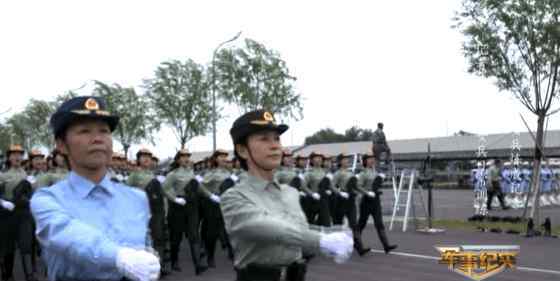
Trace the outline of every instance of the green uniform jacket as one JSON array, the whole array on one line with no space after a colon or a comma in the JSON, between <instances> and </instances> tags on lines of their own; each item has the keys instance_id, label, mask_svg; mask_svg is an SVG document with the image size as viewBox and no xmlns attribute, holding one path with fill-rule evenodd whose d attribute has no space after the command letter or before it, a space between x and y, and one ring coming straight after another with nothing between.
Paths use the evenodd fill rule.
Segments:
<instances>
[{"instance_id":1,"label":"green uniform jacket","mask_svg":"<svg viewBox=\"0 0 560 281\"><path fill-rule=\"evenodd\" d=\"M185 197L187 196L184 191L184 189L187 183L192 180L195 176L194 172L189 168L179 167L168 174L163 184L163 190L164 194L169 200L173 201L177 196L181 196Z\"/></svg>"},{"instance_id":2,"label":"green uniform jacket","mask_svg":"<svg viewBox=\"0 0 560 281\"><path fill-rule=\"evenodd\" d=\"M205 175L203 182L199 189L200 193L204 196L208 198L213 194L220 195L220 186L224 180L230 177L231 173L227 169L221 168L217 168L208 171Z\"/></svg>"},{"instance_id":3,"label":"green uniform jacket","mask_svg":"<svg viewBox=\"0 0 560 281\"><path fill-rule=\"evenodd\" d=\"M11 168L0 175L0 185L4 185L4 193L0 194L0 198L11 201L15 198L12 197L14 196L13 192L17 184L23 180L26 179L27 175L25 171L21 168Z\"/></svg>"},{"instance_id":4,"label":"green uniform jacket","mask_svg":"<svg viewBox=\"0 0 560 281\"><path fill-rule=\"evenodd\" d=\"M347 169L339 169L335 174L333 178L333 181L335 185L339 187L340 190L348 193L359 194L363 194L367 192L361 187L359 180L357 186L355 190L347 190L347 184L349 180L354 174L350 171Z\"/></svg>"},{"instance_id":5,"label":"green uniform jacket","mask_svg":"<svg viewBox=\"0 0 560 281\"><path fill-rule=\"evenodd\" d=\"M294 177L295 178L298 174L298 172L296 168L290 167L279 167L281 168L277 169L274 176L276 181L281 184L290 184L290 183Z\"/></svg>"},{"instance_id":6,"label":"green uniform jacket","mask_svg":"<svg viewBox=\"0 0 560 281\"><path fill-rule=\"evenodd\" d=\"M274 181L270 182L248 175L233 188L229 189L222 196L220 204L224 219L226 229L229 235L234 251L234 267L243 268L252 263L264 265L288 265L302 257L302 250L315 252L319 250L320 233L310 229L299 203L299 194L296 189L286 185L281 185Z\"/></svg>"},{"instance_id":7,"label":"green uniform jacket","mask_svg":"<svg viewBox=\"0 0 560 281\"><path fill-rule=\"evenodd\" d=\"M139 170L141 171L136 171L130 174L126 182L129 186L137 188L144 191L146 187L151 180L155 178L155 176L153 172L149 170Z\"/></svg>"},{"instance_id":8,"label":"green uniform jacket","mask_svg":"<svg viewBox=\"0 0 560 281\"><path fill-rule=\"evenodd\" d=\"M34 186L35 189L45 187L49 187L62 180L68 175L68 170L63 168L57 168L53 170L52 170L37 177Z\"/></svg>"}]
</instances>

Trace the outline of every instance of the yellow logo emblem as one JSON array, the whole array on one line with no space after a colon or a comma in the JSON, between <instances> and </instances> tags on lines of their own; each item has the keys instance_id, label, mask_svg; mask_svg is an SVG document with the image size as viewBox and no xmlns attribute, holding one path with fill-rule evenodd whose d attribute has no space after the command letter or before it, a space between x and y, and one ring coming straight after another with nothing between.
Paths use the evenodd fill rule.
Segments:
<instances>
[{"instance_id":1,"label":"yellow logo emblem","mask_svg":"<svg viewBox=\"0 0 560 281\"><path fill-rule=\"evenodd\" d=\"M519 251L519 246L501 246L481 245L479 246L445 246L435 247L441 254L441 258L438 263L447 265L450 270L476 281L480 281L497 274L508 268L515 269L516 257Z\"/></svg>"},{"instance_id":2,"label":"yellow logo emblem","mask_svg":"<svg viewBox=\"0 0 560 281\"><path fill-rule=\"evenodd\" d=\"M274 122L274 119L271 113L269 112L264 112L263 116L264 120L270 122Z\"/></svg>"},{"instance_id":3,"label":"yellow logo emblem","mask_svg":"<svg viewBox=\"0 0 560 281\"><path fill-rule=\"evenodd\" d=\"M99 110L99 105L95 99L93 98L88 98L85 103L84 105L87 110Z\"/></svg>"}]
</instances>

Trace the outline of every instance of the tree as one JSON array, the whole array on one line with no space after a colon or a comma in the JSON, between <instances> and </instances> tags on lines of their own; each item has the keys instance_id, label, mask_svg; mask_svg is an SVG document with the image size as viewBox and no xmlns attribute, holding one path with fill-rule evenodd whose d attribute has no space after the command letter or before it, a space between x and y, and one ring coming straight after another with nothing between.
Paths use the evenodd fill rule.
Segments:
<instances>
[{"instance_id":1,"label":"tree","mask_svg":"<svg viewBox=\"0 0 560 281\"><path fill-rule=\"evenodd\" d=\"M99 96L104 98L107 104L107 110L112 114L119 116L119 123L113 134L116 140L122 144L125 155L127 156L129 148L134 144L138 144L144 141L149 141L153 142L152 131L159 127L159 123L154 112L151 109L149 102L146 96L137 94L134 88L130 87L123 87L116 83L109 85L99 81L95 81L95 87L93 91L93 95Z\"/></svg>"},{"instance_id":2,"label":"tree","mask_svg":"<svg viewBox=\"0 0 560 281\"><path fill-rule=\"evenodd\" d=\"M559 110L552 107L554 102L558 100L559 95L558 84L558 71L560 64L560 1L554 0L463 0L461 10L454 19L454 27L460 30L466 38L463 44L463 52L468 62L470 73L487 78L492 78L500 91L504 91L512 94L531 112L537 116L537 127L533 168L533 178L538 179L540 175L540 163L542 159L543 140L545 119ZM534 218L535 212L538 208L539 180L533 180L532 186L533 198L533 208L530 216Z\"/></svg>"},{"instance_id":3,"label":"tree","mask_svg":"<svg viewBox=\"0 0 560 281\"><path fill-rule=\"evenodd\" d=\"M263 108L282 118L295 119L302 119L302 108L300 95L295 93L293 84L296 78L291 75L285 61L281 59L279 53L268 49L262 44L250 39L245 39L245 48L223 49L216 55L216 59L212 66L215 76L213 82L226 102L236 104L245 112L259 108Z\"/></svg>"},{"instance_id":4,"label":"tree","mask_svg":"<svg viewBox=\"0 0 560 281\"><path fill-rule=\"evenodd\" d=\"M31 149L37 146L41 146L51 148L54 144L49 127L49 121L50 117L54 111L54 104L46 101L31 99L24 110L11 116L7 121L8 128L6 128L10 135L10 140L12 144L17 143L21 144L27 150Z\"/></svg>"},{"instance_id":5,"label":"tree","mask_svg":"<svg viewBox=\"0 0 560 281\"><path fill-rule=\"evenodd\" d=\"M184 148L186 143L195 136L203 135L209 131L211 122L212 112L210 96L208 89L208 85L203 67L189 59L185 63L175 60L161 63L155 72L155 77L151 79L146 80L144 84L147 91L147 95L157 114L163 123L169 125L172 129L182 148Z\"/></svg>"},{"instance_id":6,"label":"tree","mask_svg":"<svg viewBox=\"0 0 560 281\"><path fill-rule=\"evenodd\" d=\"M335 132L333 129L329 128L324 128L326 129L322 129L310 136L305 139L305 145L318 144L331 143L344 142L345 140L345 136L341 134Z\"/></svg>"}]
</instances>

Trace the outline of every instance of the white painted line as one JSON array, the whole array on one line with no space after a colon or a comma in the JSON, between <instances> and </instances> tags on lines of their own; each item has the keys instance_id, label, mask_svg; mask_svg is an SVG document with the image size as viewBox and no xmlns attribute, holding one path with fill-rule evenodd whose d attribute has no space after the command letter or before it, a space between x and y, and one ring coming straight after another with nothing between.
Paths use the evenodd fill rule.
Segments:
<instances>
[{"instance_id":1,"label":"white painted line","mask_svg":"<svg viewBox=\"0 0 560 281\"><path fill-rule=\"evenodd\" d=\"M433 260L440 260L440 257L424 255L409 253L392 251L390 255L395 255L409 257L424 259ZM544 269L533 268L529 267L518 266L517 265L515 269L524 271L535 272L546 273L560 275L560 271ZM371 252L378 253L384 253L384 251L380 250L372 249Z\"/></svg>"}]
</instances>

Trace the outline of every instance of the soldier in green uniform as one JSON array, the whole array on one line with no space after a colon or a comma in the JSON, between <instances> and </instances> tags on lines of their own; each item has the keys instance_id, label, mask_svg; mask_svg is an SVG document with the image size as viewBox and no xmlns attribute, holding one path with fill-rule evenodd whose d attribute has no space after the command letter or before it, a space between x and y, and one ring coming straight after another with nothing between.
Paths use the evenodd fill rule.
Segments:
<instances>
[{"instance_id":1,"label":"soldier in green uniform","mask_svg":"<svg viewBox=\"0 0 560 281\"><path fill-rule=\"evenodd\" d=\"M321 183L327 175L326 171L322 168L324 157L324 155L313 151L309 156L311 163L311 169L306 172L304 182L312 193L305 200L308 207L306 215L309 223L324 226L330 226L332 222L331 217L329 203L330 199L328 198L337 190L334 190L330 180L321 186L320 185Z\"/></svg>"},{"instance_id":2,"label":"soldier in green uniform","mask_svg":"<svg viewBox=\"0 0 560 281\"><path fill-rule=\"evenodd\" d=\"M201 231L206 251L208 266L214 269L215 265L215 254L216 242L224 230L223 219L219 205L220 203L220 187L223 182L231 176L231 172L226 168L227 162L228 152L224 150L218 149L211 156L210 161L212 168L205 173L203 182L199 189L202 207L202 218ZM231 249L228 256L233 259Z\"/></svg>"},{"instance_id":3,"label":"soldier in green uniform","mask_svg":"<svg viewBox=\"0 0 560 281\"><path fill-rule=\"evenodd\" d=\"M36 149L32 149L28 154L28 158L30 162L30 168L27 173L28 174L28 178L27 179L32 183L34 183L37 177L44 173L43 161L45 156L40 150Z\"/></svg>"},{"instance_id":4,"label":"soldier in green uniform","mask_svg":"<svg viewBox=\"0 0 560 281\"><path fill-rule=\"evenodd\" d=\"M337 157L339 164L339 169L335 174L333 178L333 182L339 189L339 195L336 212L334 215L335 224L342 224L344 217L346 217L353 234L354 240L354 246L360 256L362 256L371 250L368 248L364 248L357 223L356 199L358 195L364 195L369 196L370 194L358 185L358 181L357 178L350 169L350 159L354 156L349 154L341 154Z\"/></svg>"},{"instance_id":5,"label":"soldier in green uniform","mask_svg":"<svg viewBox=\"0 0 560 281\"><path fill-rule=\"evenodd\" d=\"M126 182L128 186L134 187L146 192L148 198L151 214L149 225L153 246L158 254L161 266L160 275L163 276L170 274L165 256L165 251L167 239L165 225L165 212L164 199L161 184L156 178L156 177L152 170L153 166L152 160L153 156L151 151L145 148L141 148L136 154L136 160L139 164L139 168L137 171L133 171L128 177Z\"/></svg>"},{"instance_id":6,"label":"soldier in green uniform","mask_svg":"<svg viewBox=\"0 0 560 281\"><path fill-rule=\"evenodd\" d=\"M282 154L282 159L281 163L282 163L280 168L278 168L275 174L275 179L278 183L283 184L290 184L290 183L294 177L298 176L298 170L295 168L293 154L289 150L285 149Z\"/></svg>"},{"instance_id":7,"label":"soldier in green uniform","mask_svg":"<svg viewBox=\"0 0 560 281\"><path fill-rule=\"evenodd\" d=\"M191 252L191 256L195 269L196 276L207 270L207 265L203 263L200 257L201 243L199 231L198 231L200 223L199 214L198 185L203 180L199 177L196 177L190 166L190 158L191 154L187 149L182 149L176 153L172 167L163 184L163 190L165 195L169 201L168 224L170 232L170 249L172 269L176 271L181 271L178 261L178 255L183 234L186 233L189 243ZM194 179L198 183L194 188L190 185Z\"/></svg>"},{"instance_id":8,"label":"soldier in green uniform","mask_svg":"<svg viewBox=\"0 0 560 281\"><path fill-rule=\"evenodd\" d=\"M366 154L362 156L362 161L364 168L358 176L358 186L367 191L366 195L362 197L360 204L360 213L358 223L358 227L360 235L366 227L369 216L372 216L377 233L386 254L398 247L389 243L383 222L381 200L380 198L382 194L381 187L384 178L384 174L377 173L375 166L376 158L371 154Z\"/></svg>"},{"instance_id":9,"label":"soldier in green uniform","mask_svg":"<svg viewBox=\"0 0 560 281\"><path fill-rule=\"evenodd\" d=\"M298 202L299 192L290 186L280 184L274 180L274 172L280 165L282 150L279 136L289 128L285 125L277 125L272 115L266 111L258 110L244 114L235 121L230 131L235 148L235 154L240 160L242 168L247 171L247 176L242 178L238 184L224 193L221 198L221 206L227 230L234 249L234 264L238 281L271 280L279 280L300 281L305 280L306 265L302 260L302 250L313 252L320 252L334 257L339 263L348 258L352 251L353 241L347 233L342 231L326 234L310 229Z\"/></svg>"},{"instance_id":10,"label":"soldier in green uniform","mask_svg":"<svg viewBox=\"0 0 560 281\"><path fill-rule=\"evenodd\" d=\"M58 182L62 180L67 177L68 171L68 160L66 156L55 149L51 154L52 162L52 168L48 172L43 174L38 177L36 182L34 185L34 189L51 186Z\"/></svg>"},{"instance_id":11,"label":"soldier in green uniform","mask_svg":"<svg viewBox=\"0 0 560 281\"><path fill-rule=\"evenodd\" d=\"M6 166L8 170L0 175L0 249L0 258L1 274L2 280L13 280L13 270L15 255L15 247L18 246L22 260L26 281L36 280L33 272L31 255L32 253L33 229L33 220L29 211L29 205L30 193L26 196L21 196L23 191L18 190L26 180L27 175L22 166L22 160L24 152L23 148L19 145L11 145L6 154Z\"/></svg>"}]
</instances>

